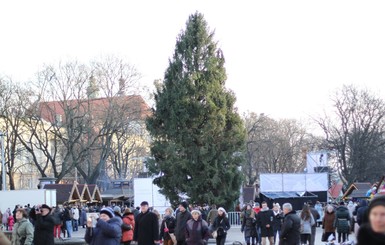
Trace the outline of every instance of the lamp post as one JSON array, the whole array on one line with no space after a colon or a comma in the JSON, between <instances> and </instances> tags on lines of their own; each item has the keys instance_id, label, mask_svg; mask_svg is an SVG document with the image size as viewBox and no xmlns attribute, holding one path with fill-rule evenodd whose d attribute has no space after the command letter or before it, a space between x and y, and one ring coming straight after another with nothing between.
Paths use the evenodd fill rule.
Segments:
<instances>
[{"instance_id":1,"label":"lamp post","mask_svg":"<svg viewBox=\"0 0 385 245\"><path fill-rule=\"evenodd\" d=\"M0 132L1 142L1 149L2 165L2 181L3 191L6 191L7 190L6 183L6 173L5 166L4 149L4 138L5 134L2 132Z\"/></svg>"}]
</instances>

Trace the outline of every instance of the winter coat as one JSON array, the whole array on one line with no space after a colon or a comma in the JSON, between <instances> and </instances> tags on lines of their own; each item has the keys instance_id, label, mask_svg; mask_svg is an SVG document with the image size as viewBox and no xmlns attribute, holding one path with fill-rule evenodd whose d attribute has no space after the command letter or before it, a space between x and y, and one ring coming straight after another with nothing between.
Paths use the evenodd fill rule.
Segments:
<instances>
[{"instance_id":1,"label":"winter coat","mask_svg":"<svg viewBox=\"0 0 385 245\"><path fill-rule=\"evenodd\" d=\"M188 220L192 218L191 213L186 210L185 212L178 212L176 219L175 233L176 239L178 241L185 241L185 233L187 222Z\"/></svg>"},{"instance_id":2,"label":"winter coat","mask_svg":"<svg viewBox=\"0 0 385 245\"><path fill-rule=\"evenodd\" d=\"M14 218L11 214L8 218L8 225L9 227L13 227L13 226L15 222L14 223Z\"/></svg>"},{"instance_id":3,"label":"winter coat","mask_svg":"<svg viewBox=\"0 0 385 245\"><path fill-rule=\"evenodd\" d=\"M138 242L138 245L153 245L155 241L159 240L159 227L158 218L156 214L152 212L148 211L145 213L141 212L135 219L134 240Z\"/></svg>"},{"instance_id":4,"label":"winter coat","mask_svg":"<svg viewBox=\"0 0 385 245\"><path fill-rule=\"evenodd\" d=\"M301 228L300 233L303 234L311 234L311 230L312 226L316 223L314 218L312 214L310 212L310 219L305 220L301 218Z\"/></svg>"},{"instance_id":5,"label":"winter coat","mask_svg":"<svg viewBox=\"0 0 385 245\"><path fill-rule=\"evenodd\" d=\"M281 230L280 236L280 240L279 244L282 245L299 245L300 243L300 232L301 220L294 210L285 215L283 224Z\"/></svg>"},{"instance_id":6,"label":"winter coat","mask_svg":"<svg viewBox=\"0 0 385 245\"><path fill-rule=\"evenodd\" d=\"M243 216L241 230L244 234L245 237L257 237L257 229L256 224L257 226L257 221L255 217L256 215L254 211L255 210L249 209L251 210L246 210L243 212Z\"/></svg>"},{"instance_id":7,"label":"winter coat","mask_svg":"<svg viewBox=\"0 0 385 245\"><path fill-rule=\"evenodd\" d=\"M230 228L230 224L228 219L224 213L221 217L221 215L218 215L214 221L213 226L214 230L218 230L217 231L218 236L222 236L227 233L227 232Z\"/></svg>"},{"instance_id":8,"label":"winter coat","mask_svg":"<svg viewBox=\"0 0 385 245\"><path fill-rule=\"evenodd\" d=\"M357 221L358 225L361 225L368 222L368 218L367 220L368 214L367 216L368 208L368 204L366 200L361 200L360 205L357 210Z\"/></svg>"},{"instance_id":9,"label":"winter coat","mask_svg":"<svg viewBox=\"0 0 385 245\"><path fill-rule=\"evenodd\" d=\"M7 212L4 212L2 219L2 222L5 226L8 222L8 218L10 214L8 213L10 212L5 211Z\"/></svg>"},{"instance_id":10,"label":"winter coat","mask_svg":"<svg viewBox=\"0 0 385 245\"><path fill-rule=\"evenodd\" d=\"M127 225L128 227L132 227L128 230L126 230L122 228L122 237L121 241L124 242L132 241L133 240L133 236L135 227L135 220L134 215L133 213L129 213L125 215L124 215L122 219L123 224Z\"/></svg>"},{"instance_id":11,"label":"winter coat","mask_svg":"<svg viewBox=\"0 0 385 245\"><path fill-rule=\"evenodd\" d=\"M334 210L330 213L327 211L325 212L322 223L324 225L322 225L325 232L335 232L334 222L336 217L335 214Z\"/></svg>"},{"instance_id":12,"label":"winter coat","mask_svg":"<svg viewBox=\"0 0 385 245\"><path fill-rule=\"evenodd\" d=\"M87 212L85 208L84 207L81 211L80 218L80 225L82 226L86 225L87 221Z\"/></svg>"},{"instance_id":13,"label":"winter coat","mask_svg":"<svg viewBox=\"0 0 385 245\"><path fill-rule=\"evenodd\" d=\"M350 222L351 218L350 217L349 210L344 206L339 206L336 210L336 215L334 225L337 229L337 232L340 233L349 233L350 231Z\"/></svg>"},{"instance_id":14,"label":"winter coat","mask_svg":"<svg viewBox=\"0 0 385 245\"><path fill-rule=\"evenodd\" d=\"M267 209L269 208L264 209L262 208L258 214L257 217L257 224L261 229L261 237L273 237L274 235L273 226L274 214L273 210Z\"/></svg>"},{"instance_id":15,"label":"winter coat","mask_svg":"<svg viewBox=\"0 0 385 245\"><path fill-rule=\"evenodd\" d=\"M54 224L57 225L61 225L62 223L62 213L59 209L55 209L55 210L52 214L52 216L54 220Z\"/></svg>"},{"instance_id":16,"label":"winter coat","mask_svg":"<svg viewBox=\"0 0 385 245\"><path fill-rule=\"evenodd\" d=\"M165 216L161 224L160 233L160 238L164 240L170 240L171 238L169 234L169 233L173 233L175 232L176 220L173 216L168 215L166 216ZM166 227L166 225L169 231L168 232L164 232L164 230Z\"/></svg>"},{"instance_id":17,"label":"winter coat","mask_svg":"<svg viewBox=\"0 0 385 245\"><path fill-rule=\"evenodd\" d=\"M200 216L197 220L193 219L188 220L186 226L185 234L186 240L186 244L189 245L202 245L206 244L210 236L208 224L205 220L204 222Z\"/></svg>"},{"instance_id":18,"label":"winter coat","mask_svg":"<svg viewBox=\"0 0 385 245\"><path fill-rule=\"evenodd\" d=\"M215 222L214 221L218 214L218 210L213 208L209 211L207 218L207 220L211 225Z\"/></svg>"},{"instance_id":19,"label":"winter coat","mask_svg":"<svg viewBox=\"0 0 385 245\"><path fill-rule=\"evenodd\" d=\"M318 210L313 207L310 207L310 211L312 215L315 222L314 223L312 226L316 226L316 221L320 219L321 217L320 212L319 214Z\"/></svg>"},{"instance_id":20,"label":"winter coat","mask_svg":"<svg viewBox=\"0 0 385 245\"><path fill-rule=\"evenodd\" d=\"M274 212L273 226L273 230L281 230L281 227L283 222L284 216L282 212L281 211L276 213L276 212L272 211Z\"/></svg>"},{"instance_id":21,"label":"winter coat","mask_svg":"<svg viewBox=\"0 0 385 245\"><path fill-rule=\"evenodd\" d=\"M114 217L107 221L107 222L99 218L96 224L96 227L87 228L86 230L85 237L85 241L91 245L120 245L120 242L122 234L121 225L122 225L122 221L120 218Z\"/></svg>"},{"instance_id":22,"label":"winter coat","mask_svg":"<svg viewBox=\"0 0 385 245\"><path fill-rule=\"evenodd\" d=\"M369 224L365 224L361 226L360 226L357 237L357 245L385 245L385 234L378 233L373 231L370 226Z\"/></svg>"},{"instance_id":23,"label":"winter coat","mask_svg":"<svg viewBox=\"0 0 385 245\"><path fill-rule=\"evenodd\" d=\"M14 229L12 233L12 245L31 245L33 241L34 235L34 229L32 223L31 223L25 218L22 219L16 222Z\"/></svg>"},{"instance_id":24,"label":"winter coat","mask_svg":"<svg viewBox=\"0 0 385 245\"><path fill-rule=\"evenodd\" d=\"M42 216L41 214L37 214L36 217L35 225L34 238L34 244L54 245L54 238L53 234L54 226L54 221L52 216L50 215Z\"/></svg>"}]
</instances>

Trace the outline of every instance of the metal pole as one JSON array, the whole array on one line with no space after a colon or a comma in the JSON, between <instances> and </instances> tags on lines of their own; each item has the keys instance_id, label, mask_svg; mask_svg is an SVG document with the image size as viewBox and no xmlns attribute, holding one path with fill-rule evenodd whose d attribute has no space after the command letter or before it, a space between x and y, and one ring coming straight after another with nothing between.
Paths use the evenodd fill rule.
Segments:
<instances>
[{"instance_id":1,"label":"metal pole","mask_svg":"<svg viewBox=\"0 0 385 245\"><path fill-rule=\"evenodd\" d=\"M1 131L0 133L1 141L1 149L2 165L2 182L3 190L5 191L7 190L6 183L6 172L5 167L4 150L4 135Z\"/></svg>"}]
</instances>

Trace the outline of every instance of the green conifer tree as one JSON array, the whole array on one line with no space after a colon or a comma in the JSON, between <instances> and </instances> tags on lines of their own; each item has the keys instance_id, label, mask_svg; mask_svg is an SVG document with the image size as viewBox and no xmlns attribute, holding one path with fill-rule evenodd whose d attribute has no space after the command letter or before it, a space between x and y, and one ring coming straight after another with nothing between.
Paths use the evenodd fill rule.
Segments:
<instances>
[{"instance_id":1,"label":"green conifer tree","mask_svg":"<svg viewBox=\"0 0 385 245\"><path fill-rule=\"evenodd\" d=\"M174 54L165 73L164 82L156 85L155 100L155 109L152 116L147 121L147 127L153 139L151 150L153 160L147 163L149 171L157 176L154 181L174 205L181 199L181 194L187 195L191 202L215 204L230 207L239 196L239 192L242 181L242 176L239 168L242 164L243 158L241 153L244 149L246 135L243 123L234 107L235 97L233 93L225 88L226 74L224 66L225 61L221 50L217 48L217 43L213 41L214 33L210 31L202 14L196 13L190 16L186 24L186 29L178 36Z\"/></svg>"}]
</instances>

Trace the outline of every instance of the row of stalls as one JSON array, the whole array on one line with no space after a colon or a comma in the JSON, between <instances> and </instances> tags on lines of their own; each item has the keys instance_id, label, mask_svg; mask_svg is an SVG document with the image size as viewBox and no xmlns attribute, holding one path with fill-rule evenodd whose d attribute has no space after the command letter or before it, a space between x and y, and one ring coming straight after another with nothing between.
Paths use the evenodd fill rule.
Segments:
<instances>
[{"instance_id":1,"label":"row of stalls","mask_svg":"<svg viewBox=\"0 0 385 245\"><path fill-rule=\"evenodd\" d=\"M99 189L97 185L88 184L78 184L75 183L71 184L45 184L42 189L52 190L56 190L56 201L57 205L68 203L85 204L99 204L103 203L102 196Z\"/></svg>"}]
</instances>

